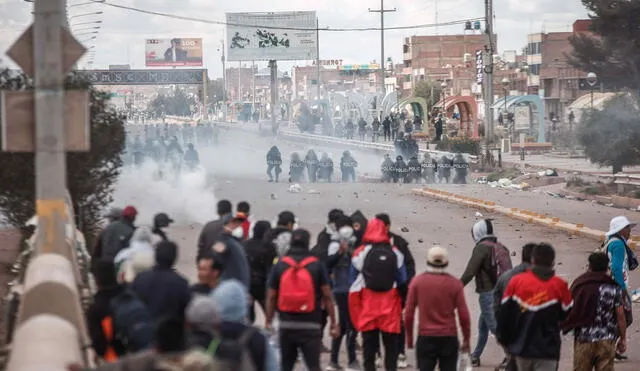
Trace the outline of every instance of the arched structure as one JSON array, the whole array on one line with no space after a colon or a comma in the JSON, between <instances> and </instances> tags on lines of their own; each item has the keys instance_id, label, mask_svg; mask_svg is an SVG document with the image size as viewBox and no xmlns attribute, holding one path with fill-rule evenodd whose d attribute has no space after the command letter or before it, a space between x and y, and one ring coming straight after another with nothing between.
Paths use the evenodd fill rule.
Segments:
<instances>
[{"instance_id":1,"label":"arched structure","mask_svg":"<svg viewBox=\"0 0 640 371\"><path fill-rule=\"evenodd\" d=\"M574 113L576 122L580 122L583 110L591 108L591 95L592 94L588 93L580 97L575 100L569 105L568 110L572 110ZM615 97L616 93L606 92L608 93L594 92L593 95L593 108L596 109L601 110L604 108L604 104L611 98Z\"/></svg>"},{"instance_id":2,"label":"arched structure","mask_svg":"<svg viewBox=\"0 0 640 371\"><path fill-rule=\"evenodd\" d=\"M537 141L541 143L545 142L546 137L545 118L545 112L544 105L541 98L537 95L527 95L523 96L506 96L506 108L508 111L511 106L522 104L528 104L531 108L531 116L536 118L538 125ZM492 111L494 114L505 107L505 97L504 97L497 100L492 107Z\"/></svg>"},{"instance_id":3,"label":"arched structure","mask_svg":"<svg viewBox=\"0 0 640 371\"><path fill-rule=\"evenodd\" d=\"M447 117L450 117L449 112L456 108L457 108L460 114L460 121L459 132L462 132L469 136L475 138L479 137L478 107L475 98L472 96L450 96L440 101L433 107L442 109L444 107L445 112L447 112Z\"/></svg>"},{"instance_id":4,"label":"arched structure","mask_svg":"<svg viewBox=\"0 0 640 371\"><path fill-rule=\"evenodd\" d=\"M379 108L381 112L381 116L384 117L389 115L392 109L398 102L398 96L397 92L393 91L388 93L387 93L385 97L383 98L381 106L377 108Z\"/></svg>"},{"instance_id":5,"label":"arched structure","mask_svg":"<svg viewBox=\"0 0 640 371\"><path fill-rule=\"evenodd\" d=\"M412 116L409 117L410 119L417 114L422 118L425 119L428 107L425 99L420 97L412 97L410 98L401 100L392 106L392 107L389 111L392 109L396 109L400 111L403 109L407 109Z\"/></svg>"}]
</instances>

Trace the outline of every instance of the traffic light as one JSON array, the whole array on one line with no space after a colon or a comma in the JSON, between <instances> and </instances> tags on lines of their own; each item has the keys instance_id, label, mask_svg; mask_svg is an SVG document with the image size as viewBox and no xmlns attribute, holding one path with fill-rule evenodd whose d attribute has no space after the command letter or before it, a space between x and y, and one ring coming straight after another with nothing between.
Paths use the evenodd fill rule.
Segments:
<instances>
[{"instance_id":1,"label":"traffic light","mask_svg":"<svg viewBox=\"0 0 640 371\"><path fill-rule=\"evenodd\" d=\"M466 21L465 23L465 27L464 29L465 31L472 30L472 25L471 21Z\"/></svg>"}]
</instances>

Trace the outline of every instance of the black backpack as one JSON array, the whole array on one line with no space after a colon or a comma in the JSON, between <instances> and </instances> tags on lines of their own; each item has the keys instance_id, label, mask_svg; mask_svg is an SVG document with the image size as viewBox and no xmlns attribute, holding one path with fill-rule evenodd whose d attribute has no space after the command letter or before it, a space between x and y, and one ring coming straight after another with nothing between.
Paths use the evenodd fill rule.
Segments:
<instances>
[{"instance_id":1,"label":"black backpack","mask_svg":"<svg viewBox=\"0 0 640 371\"><path fill-rule=\"evenodd\" d=\"M137 352L141 350L146 349L152 344L154 331L153 319L147 307L137 296L133 291L126 289L122 293L112 299L110 304L111 308L115 338L121 341L126 348L128 352Z\"/></svg>"},{"instance_id":2,"label":"black backpack","mask_svg":"<svg viewBox=\"0 0 640 371\"><path fill-rule=\"evenodd\" d=\"M387 244L374 244L369 251L364 260L362 272L365 282L365 287L375 292L385 292L391 290L394 286L396 278L398 259L391 245Z\"/></svg>"}]
</instances>

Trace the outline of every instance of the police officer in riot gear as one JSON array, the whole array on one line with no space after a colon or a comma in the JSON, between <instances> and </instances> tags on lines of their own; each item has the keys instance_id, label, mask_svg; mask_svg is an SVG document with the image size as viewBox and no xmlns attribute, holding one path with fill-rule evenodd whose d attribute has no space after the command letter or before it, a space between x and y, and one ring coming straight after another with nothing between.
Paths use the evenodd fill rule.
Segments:
<instances>
[{"instance_id":1,"label":"police officer in riot gear","mask_svg":"<svg viewBox=\"0 0 640 371\"><path fill-rule=\"evenodd\" d=\"M267 164L267 173L269 177L269 182L273 182L274 178L271 171L275 170L275 182L278 182L279 175L281 172L281 167L282 161L281 154L277 146L273 145L267 154L266 158Z\"/></svg>"},{"instance_id":2,"label":"police officer in riot gear","mask_svg":"<svg viewBox=\"0 0 640 371\"><path fill-rule=\"evenodd\" d=\"M414 182L420 182L420 180L422 176L422 170L421 165L416 155L415 155L410 158L410 159L407 165L408 165L409 170L408 174L408 178L409 182L413 183Z\"/></svg>"},{"instance_id":3,"label":"police officer in riot gear","mask_svg":"<svg viewBox=\"0 0 640 371\"><path fill-rule=\"evenodd\" d=\"M185 163L190 170L194 170L199 163L199 156L198 152L194 149L194 145L190 142L187 146L187 150L185 153L183 158Z\"/></svg>"},{"instance_id":4,"label":"police officer in riot gear","mask_svg":"<svg viewBox=\"0 0 640 371\"><path fill-rule=\"evenodd\" d=\"M385 154L384 160L381 166L382 180L384 182L392 182L395 178L395 165L393 161L391 159L389 154Z\"/></svg>"},{"instance_id":5,"label":"police officer in riot gear","mask_svg":"<svg viewBox=\"0 0 640 371\"><path fill-rule=\"evenodd\" d=\"M435 176L438 169L437 163L435 159L432 159L429 153L425 153L423 159L421 163L422 171L422 179L428 184L435 182Z\"/></svg>"},{"instance_id":6,"label":"police officer in riot gear","mask_svg":"<svg viewBox=\"0 0 640 371\"><path fill-rule=\"evenodd\" d=\"M356 176L355 169L358 165L357 161L353 158L349 151L344 151L341 160L340 165L342 176L342 182L356 182Z\"/></svg>"},{"instance_id":7,"label":"police officer in riot gear","mask_svg":"<svg viewBox=\"0 0 640 371\"><path fill-rule=\"evenodd\" d=\"M396 178L395 176L394 182L408 183L409 172L409 168L405 161L404 161L402 156L398 155L396 159L395 168Z\"/></svg>"},{"instance_id":8,"label":"police officer in riot gear","mask_svg":"<svg viewBox=\"0 0 640 371\"><path fill-rule=\"evenodd\" d=\"M300 156L297 152L291 153L291 158L289 176L290 174L289 182L301 182L304 176L305 162L301 160Z\"/></svg>"},{"instance_id":9,"label":"police officer in riot gear","mask_svg":"<svg viewBox=\"0 0 640 371\"><path fill-rule=\"evenodd\" d=\"M452 160L448 157L443 155L438 163L438 179L439 183L449 183L449 181L451 174L452 165Z\"/></svg>"},{"instance_id":10,"label":"police officer in riot gear","mask_svg":"<svg viewBox=\"0 0 640 371\"><path fill-rule=\"evenodd\" d=\"M334 165L332 160L327 153L323 153L323 154L319 162L318 169L318 179L323 179L327 181L327 182L331 182L333 173Z\"/></svg>"},{"instance_id":11,"label":"police officer in riot gear","mask_svg":"<svg viewBox=\"0 0 640 371\"><path fill-rule=\"evenodd\" d=\"M469 166L464 157L461 153L457 153L453 160L453 168L455 172L454 177L453 184L467 184L467 179L468 170Z\"/></svg>"},{"instance_id":12,"label":"police officer in riot gear","mask_svg":"<svg viewBox=\"0 0 640 371\"><path fill-rule=\"evenodd\" d=\"M317 180L317 176L319 161L315 152L311 148L307 153L305 157L305 164L307 171L308 180L314 184Z\"/></svg>"}]
</instances>

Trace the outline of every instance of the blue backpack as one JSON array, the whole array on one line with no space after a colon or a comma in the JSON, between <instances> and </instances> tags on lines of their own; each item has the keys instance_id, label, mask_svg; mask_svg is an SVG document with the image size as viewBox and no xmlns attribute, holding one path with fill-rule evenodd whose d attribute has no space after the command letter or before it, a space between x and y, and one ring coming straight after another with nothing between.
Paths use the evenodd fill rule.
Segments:
<instances>
[{"instance_id":1,"label":"blue backpack","mask_svg":"<svg viewBox=\"0 0 640 371\"><path fill-rule=\"evenodd\" d=\"M115 338L122 342L128 352L136 352L146 349L152 344L154 331L153 319L146 305L139 299L135 293L126 288L122 293L112 299L110 304L111 308Z\"/></svg>"}]
</instances>

